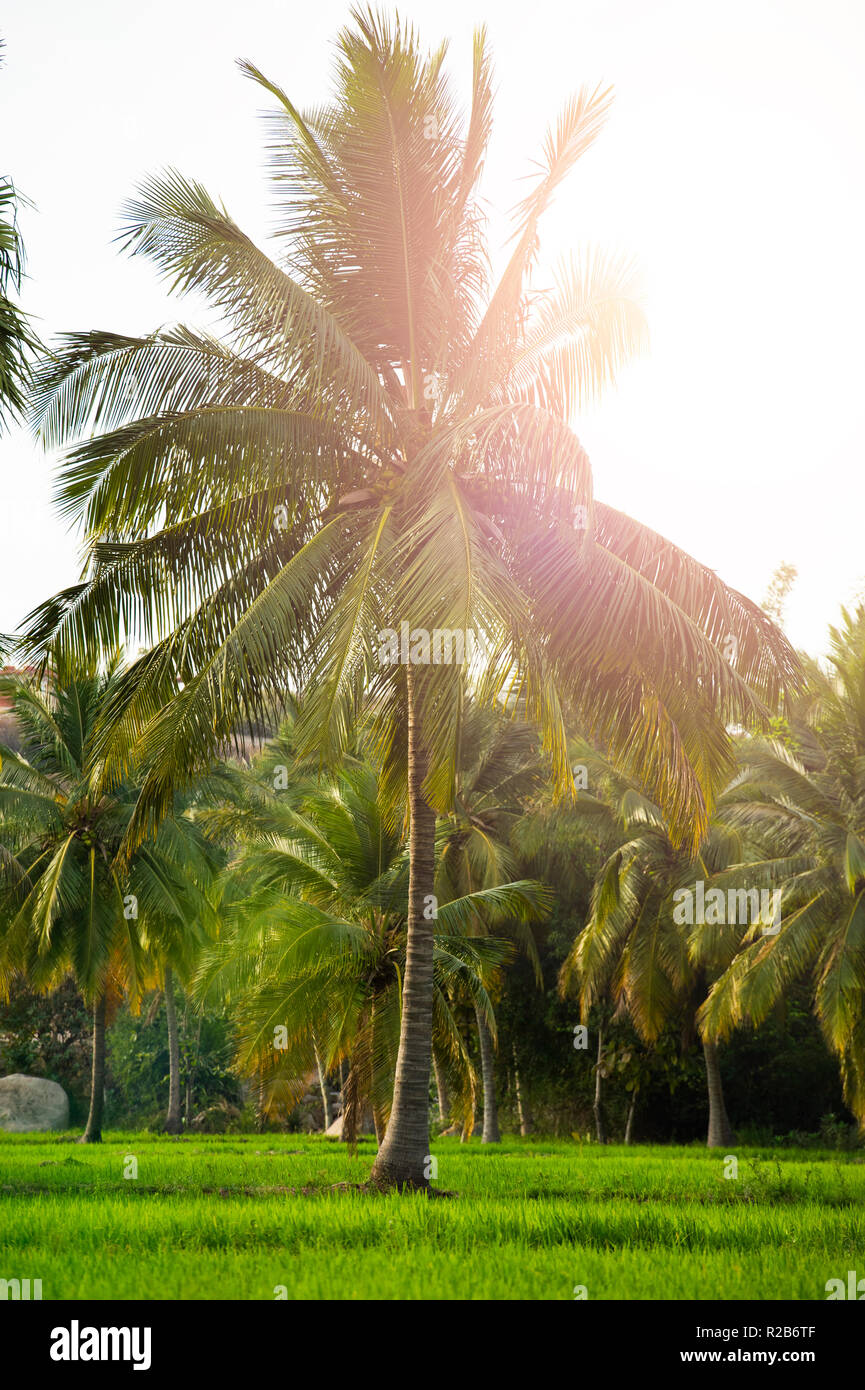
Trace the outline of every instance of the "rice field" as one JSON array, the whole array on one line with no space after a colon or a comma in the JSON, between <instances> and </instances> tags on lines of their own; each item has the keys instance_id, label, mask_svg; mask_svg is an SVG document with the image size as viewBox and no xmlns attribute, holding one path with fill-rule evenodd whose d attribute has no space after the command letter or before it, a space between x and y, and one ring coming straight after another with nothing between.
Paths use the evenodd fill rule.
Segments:
<instances>
[{"instance_id":1,"label":"rice field","mask_svg":"<svg viewBox=\"0 0 865 1390\"><path fill-rule=\"evenodd\" d=\"M439 1167L435 1186L453 1194L444 1200L361 1191L375 1148L366 1140L353 1158L339 1142L318 1136L268 1135L181 1138L111 1133L102 1146L84 1147L63 1136L0 1135L0 1278L41 1278L43 1299L335 1299L698 1299L826 1300L825 1281L865 1267L865 1160L861 1154L811 1150L736 1150L737 1177L722 1153L695 1147L601 1147L572 1141L508 1139L496 1148L442 1138L432 1146Z\"/></svg>"}]
</instances>

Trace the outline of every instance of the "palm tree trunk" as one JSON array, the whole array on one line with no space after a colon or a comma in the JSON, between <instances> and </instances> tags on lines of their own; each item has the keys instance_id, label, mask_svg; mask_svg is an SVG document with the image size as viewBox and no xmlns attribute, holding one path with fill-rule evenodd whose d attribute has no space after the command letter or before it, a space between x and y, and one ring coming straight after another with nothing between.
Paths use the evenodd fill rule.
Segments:
<instances>
[{"instance_id":1,"label":"palm tree trunk","mask_svg":"<svg viewBox=\"0 0 865 1390\"><path fill-rule=\"evenodd\" d=\"M595 1122L597 1143L602 1144L607 1144L607 1135L603 1105L602 1066L603 1042L603 1028L599 1026L598 1035L598 1043L593 1110Z\"/></svg>"},{"instance_id":2,"label":"palm tree trunk","mask_svg":"<svg viewBox=\"0 0 865 1390\"><path fill-rule=\"evenodd\" d=\"M704 1040L703 1048L706 1067L709 1104L709 1118L707 1147L722 1147L729 1148L734 1142L734 1137L725 1106L720 1073L717 1044Z\"/></svg>"},{"instance_id":3,"label":"palm tree trunk","mask_svg":"<svg viewBox=\"0 0 865 1390\"><path fill-rule=\"evenodd\" d=\"M624 1145L631 1145L632 1141L633 1125L637 1100L637 1091L633 1090L627 1117L624 1141Z\"/></svg>"},{"instance_id":4,"label":"palm tree trunk","mask_svg":"<svg viewBox=\"0 0 865 1390\"><path fill-rule=\"evenodd\" d=\"M345 1058L340 1063L339 1076L340 1074L340 1116L341 1124L339 1136L343 1142L347 1142L349 1138L346 1125L347 1105L347 1083L349 1070L349 1066Z\"/></svg>"},{"instance_id":5,"label":"palm tree trunk","mask_svg":"<svg viewBox=\"0 0 865 1390\"><path fill-rule=\"evenodd\" d=\"M379 1106L373 1104L372 1111L374 1132L377 1144L380 1148L384 1140L387 1128L383 1113Z\"/></svg>"},{"instance_id":6,"label":"palm tree trunk","mask_svg":"<svg viewBox=\"0 0 865 1390\"><path fill-rule=\"evenodd\" d=\"M401 1025L392 1108L386 1134L370 1175L378 1185L427 1189L429 1185L425 1172L429 1150L429 1083L430 1079L433 987L433 920L424 918L424 898L434 892L435 814L427 802L422 787L428 764L421 740L413 667L406 665L408 705L408 794L410 825L409 842L409 897L406 960L403 988Z\"/></svg>"},{"instance_id":7,"label":"palm tree trunk","mask_svg":"<svg viewBox=\"0 0 865 1390\"><path fill-rule=\"evenodd\" d=\"M256 1111L255 1118L257 1132L263 1133L267 1120L267 1084L263 1064L258 1071Z\"/></svg>"},{"instance_id":8,"label":"palm tree trunk","mask_svg":"<svg viewBox=\"0 0 865 1390\"><path fill-rule=\"evenodd\" d=\"M446 1126L450 1108L446 1078L443 1067L437 1057L433 1054L433 1064L437 1095L437 1101L440 1123Z\"/></svg>"},{"instance_id":9,"label":"palm tree trunk","mask_svg":"<svg viewBox=\"0 0 865 1390\"><path fill-rule=\"evenodd\" d=\"M528 1094L521 1081L515 1045L513 1049L514 1071L514 1086L517 1112L521 1136L527 1136L533 1132L533 1121Z\"/></svg>"},{"instance_id":10,"label":"palm tree trunk","mask_svg":"<svg viewBox=\"0 0 865 1390\"><path fill-rule=\"evenodd\" d=\"M480 1046L483 1092L483 1120L482 1143L487 1144L500 1142L495 1084L495 1072L492 1039L489 1028L476 1005L475 1010Z\"/></svg>"},{"instance_id":11,"label":"palm tree trunk","mask_svg":"<svg viewBox=\"0 0 865 1390\"><path fill-rule=\"evenodd\" d=\"M327 1079L325 1074L317 1047L314 1044L314 1052L323 1107L323 1128L325 1131L330 1127L332 1116L329 1095L327 1087Z\"/></svg>"},{"instance_id":12,"label":"palm tree trunk","mask_svg":"<svg viewBox=\"0 0 865 1390\"><path fill-rule=\"evenodd\" d=\"M164 994L166 1010L169 1058L169 1100L164 1128L167 1134L181 1134L182 1124L180 1082L180 1053L173 973L170 967L166 967L165 972Z\"/></svg>"},{"instance_id":13,"label":"palm tree trunk","mask_svg":"<svg viewBox=\"0 0 865 1390\"><path fill-rule=\"evenodd\" d=\"M85 1143L98 1143L102 1141L102 1126L104 1102L105 1071L106 1013L106 998L103 991L98 996L94 1004L93 1014L92 1069L91 1090L89 1112L85 1132L78 1142Z\"/></svg>"}]
</instances>

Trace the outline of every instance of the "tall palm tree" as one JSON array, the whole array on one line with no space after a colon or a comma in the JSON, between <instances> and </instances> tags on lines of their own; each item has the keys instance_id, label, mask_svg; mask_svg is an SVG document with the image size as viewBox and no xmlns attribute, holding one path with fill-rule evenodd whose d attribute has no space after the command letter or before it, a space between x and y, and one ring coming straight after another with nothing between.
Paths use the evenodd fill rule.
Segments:
<instances>
[{"instance_id":1,"label":"tall palm tree","mask_svg":"<svg viewBox=\"0 0 865 1390\"><path fill-rule=\"evenodd\" d=\"M100 1142L102 1129L107 1018L115 1001L127 990L135 1004L158 965L159 948L210 914L201 885L207 874L208 857L200 836L188 820L165 817L155 840L139 846L127 863L118 863L118 853L135 806L135 784L120 783L109 796L96 788L93 776L93 738L100 711L122 675L117 664L106 671L67 669L60 664L49 682L41 684L19 676L0 677L0 693L10 701L23 739L23 752L0 745L0 990L7 994L15 973L22 972L36 989L51 990L70 970L93 1013L93 1056L90 1106L83 1142Z\"/></svg>"},{"instance_id":2,"label":"tall palm tree","mask_svg":"<svg viewBox=\"0 0 865 1390\"><path fill-rule=\"evenodd\" d=\"M762 837L767 846L766 870L774 882L784 885L777 933L750 941L717 982L700 1014L704 1034L722 1040L735 1026L760 1024L796 979L811 978L815 1011L827 1043L840 1059L845 1098L861 1126L865 1127L865 606L852 613L842 610L841 626L830 629L829 669L810 666L808 692L791 711L784 738L772 741L750 740L742 749L745 768L734 804L723 813L732 824Z\"/></svg>"},{"instance_id":3,"label":"tall palm tree","mask_svg":"<svg viewBox=\"0 0 865 1390\"><path fill-rule=\"evenodd\" d=\"M433 889L436 812L451 808L461 703L471 674L479 702L518 701L542 732L559 792L572 786L561 707L568 701L649 781L680 839L700 840L716 782L731 763L726 724L759 715L796 671L796 655L762 612L669 542L592 497L591 467L570 423L580 403L608 382L645 336L629 266L596 252L562 264L550 289L536 283L540 222L556 191L597 137L609 111L611 92L584 88L567 103L544 144L539 171L516 209L511 255L494 287L478 190L492 123L492 69L484 31L475 37L470 111L464 122L444 73L445 45L427 55L409 25L357 9L340 38L331 104L304 114L249 62L241 66L276 104L269 125L278 260L261 251L201 185L172 171L149 180L126 212L126 246L151 258L176 289L204 294L227 327L221 340L184 326L137 338L105 331L69 335L45 365L35 395L34 420L48 446L78 440L61 468L60 507L85 527L90 573L33 614L27 632L36 650L51 639L63 650L116 643L122 628L152 645L123 682L101 745L106 779L118 774L132 745L150 768L130 836L144 834L169 809L174 787L219 751L237 722L286 690L306 692L300 740L335 765L358 717L371 723L388 776L407 780L410 860L408 940L394 1109L373 1175L382 1184L426 1186L434 933L423 908ZM434 631L475 637L476 660L422 664ZM421 634L395 662L382 634ZM719 646L731 637L738 655L731 666Z\"/></svg>"}]
</instances>

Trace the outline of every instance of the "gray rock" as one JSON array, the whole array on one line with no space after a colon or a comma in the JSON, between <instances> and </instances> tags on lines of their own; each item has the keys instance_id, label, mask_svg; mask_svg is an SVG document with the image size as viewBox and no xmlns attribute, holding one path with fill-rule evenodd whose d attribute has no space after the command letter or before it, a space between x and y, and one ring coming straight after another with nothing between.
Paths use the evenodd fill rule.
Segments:
<instances>
[{"instance_id":1,"label":"gray rock","mask_svg":"<svg viewBox=\"0 0 865 1390\"><path fill-rule=\"evenodd\" d=\"M0 1078L0 1129L10 1132L61 1130L69 1127L69 1101L64 1089L58 1084L47 1079L18 1074Z\"/></svg>"},{"instance_id":2,"label":"gray rock","mask_svg":"<svg viewBox=\"0 0 865 1390\"><path fill-rule=\"evenodd\" d=\"M324 1131L325 1135L329 1137L342 1138L343 1122L343 1114L336 1117L328 1128ZM374 1134L374 1126L371 1113L366 1112L361 1123L359 1134L366 1135Z\"/></svg>"}]
</instances>

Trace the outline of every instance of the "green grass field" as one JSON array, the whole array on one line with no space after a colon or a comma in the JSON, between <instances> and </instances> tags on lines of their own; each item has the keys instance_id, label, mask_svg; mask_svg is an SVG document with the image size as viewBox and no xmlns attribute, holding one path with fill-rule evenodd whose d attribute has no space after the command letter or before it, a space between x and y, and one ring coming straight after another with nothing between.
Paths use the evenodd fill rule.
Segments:
<instances>
[{"instance_id":1,"label":"green grass field","mask_svg":"<svg viewBox=\"0 0 865 1390\"><path fill-rule=\"evenodd\" d=\"M101 1147L82 1147L56 1136L0 1135L0 1278L42 1278L43 1299L273 1299L280 1285L290 1298L573 1299L575 1286L584 1285L589 1299L826 1299L825 1282L854 1268L865 1274L865 1162L862 1155L819 1151L739 1149L738 1178L724 1179L724 1154L696 1148L600 1147L572 1142L509 1139L496 1149L445 1138L435 1143L439 1187L457 1194L447 1200L330 1189L332 1184L364 1182L374 1149L368 1140L353 1160L338 1142L318 1137L261 1135L183 1139L111 1133ZM138 1159L138 1178L123 1178L128 1154Z\"/></svg>"}]
</instances>

